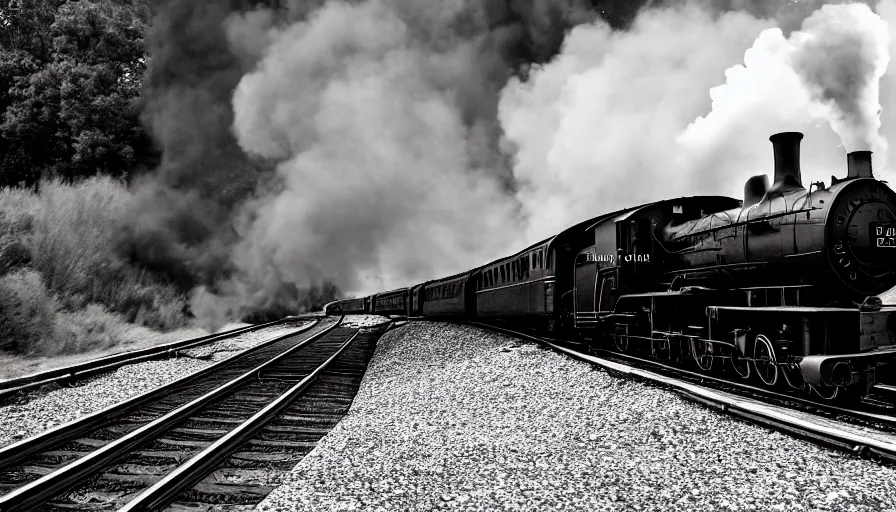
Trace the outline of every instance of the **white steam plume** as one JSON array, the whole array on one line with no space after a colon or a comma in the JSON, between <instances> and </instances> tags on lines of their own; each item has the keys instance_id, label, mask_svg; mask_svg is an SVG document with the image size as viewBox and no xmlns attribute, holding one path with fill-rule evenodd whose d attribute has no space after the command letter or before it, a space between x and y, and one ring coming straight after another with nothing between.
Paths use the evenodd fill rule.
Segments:
<instances>
[{"instance_id":1,"label":"white steam plume","mask_svg":"<svg viewBox=\"0 0 896 512\"><path fill-rule=\"evenodd\" d=\"M503 187L502 166L488 140L494 128L485 118L476 120L479 98L498 97L485 78L493 66L478 49L492 43L483 36L459 38L452 33L426 30L470 7L466 2L440 2L438 9L394 1L374 0L356 4L329 2L306 21L267 33L271 41L257 70L245 76L234 93L235 131L240 145L247 152L282 161L278 170L284 180L281 191L260 201L255 218L236 254L238 266L247 274L243 278L263 288L268 281L313 285L317 279L328 279L344 290L370 292L409 284L473 266L496 254L506 252L519 235L513 228L517 205Z\"/></svg>"},{"instance_id":2,"label":"white steam plume","mask_svg":"<svg viewBox=\"0 0 896 512\"><path fill-rule=\"evenodd\" d=\"M675 195L700 193L693 178L675 164L674 157L682 152L675 140L696 117L709 110L708 89L719 83L725 69L740 58L759 32L773 23L742 13L726 13L716 19L696 6L643 11L628 32L613 32L603 23L577 26L567 37L560 57L535 71L529 82L511 82L504 90L499 114L508 139L517 150L514 174L523 183L519 196L529 217L528 236L531 240L554 233L582 219L615 209Z\"/></svg>"},{"instance_id":3,"label":"white steam plume","mask_svg":"<svg viewBox=\"0 0 896 512\"><path fill-rule=\"evenodd\" d=\"M739 197L748 176L773 172L773 153L767 136L780 131L802 131L807 135L802 144L803 182L845 174L845 154L840 137L848 150L873 149L878 170L886 164L885 137L878 133L878 84L889 60L887 25L864 4L826 5L808 17L800 29L786 39L774 20L764 20L742 13L711 14L692 4L683 7L647 10L641 14L630 31L612 33L602 23L576 27L567 38L561 55L535 72L528 83L512 82L504 91L499 113L509 142L518 150L514 173L522 183L520 199L531 221L527 235L531 241L598 213L647 201L684 195L719 194ZM884 0L878 7L880 13L896 13L892 0Z\"/></svg>"},{"instance_id":4,"label":"white steam plume","mask_svg":"<svg viewBox=\"0 0 896 512\"><path fill-rule=\"evenodd\" d=\"M847 151L861 150L884 151L888 145L879 132L880 120L879 84L890 62L888 24L864 4L825 5L803 23L803 30L791 36L793 67L808 85L813 97L830 108L829 118L832 127L842 139Z\"/></svg>"}]
</instances>

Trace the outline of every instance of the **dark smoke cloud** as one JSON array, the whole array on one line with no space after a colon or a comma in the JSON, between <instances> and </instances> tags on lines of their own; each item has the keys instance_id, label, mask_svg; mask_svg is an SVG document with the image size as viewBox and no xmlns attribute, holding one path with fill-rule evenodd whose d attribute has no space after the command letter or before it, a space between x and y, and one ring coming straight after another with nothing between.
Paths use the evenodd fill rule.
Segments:
<instances>
[{"instance_id":1,"label":"dark smoke cloud","mask_svg":"<svg viewBox=\"0 0 896 512\"><path fill-rule=\"evenodd\" d=\"M192 305L195 314L220 321L248 311L299 309L336 291L334 283L348 289L400 284L471 265L465 251L481 256L509 244L513 237L514 183L509 156L500 145L502 134L497 118L497 96L511 75L525 72L528 63L546 62L559 50L565 30L596 17L585 0L514 0L507 2L480 0L366 2L280 1L272 8L255 9L245 1L171 0L159 2L151 36L149 68L145 86L144 118L164 155L159 171L138 188L138 197L122 229L121 249L126 255L195 289ZM277 42L306 30L327 31L328 27L315 27L325 11L341 10L353 14L349 24L330 17L333 26L358 38L322 38L322 45L291 48L301 60L303 53L320 52L320 68L305 68L306 74L272 92L278 98L314 84L316 72L331 70L330 81L356 68L370 44L389 37L388 15L401 26L403 39L392 50L404 51L407 60L390 79L401 86L404 73L416 84L420 111L400 114L420 117L424 127L435 128L441 115L447 128L428 133L403 132L417 161L378 161L392 167L393 181L350 185L375 194L366 198L342 196L348 207L333 203L325 216L314 199L298 206L319 182L339 181L342 161L316 160L314 171L300 177L283 170L318 145L313 132L323 128L307 118L297 126L265 131L270 139L238 145L233 135L233 94L238 83L272 52ZM456 212L457 203L420 196L431 187L450 195L469 190L474 198L492 198L500 215L477 226L475 211ZM387 132L392 119L385 118L355 134L358 153L374 159L389 151L400 154L396 130L390 144L378 144L369 136ZM401 245L419 231L438 239L437 252L407 256L390 253L385 244ZM455 245L454 225L467 225L473 234ZM388 228L389 217L410 219L404 227ZM615 2L605 16L630 9L625 2ZM358 170L367 165L369 175L385 171L356 160ZM402 189L398 176L410 176L410 189ZM290 102L266 114L277 117ZM384 77L375 66L368 70L372 77ZM448 168L454 178L437 175ZM453 179L467 183L459 191ZM353 229L333 229L332 222ZM496 237L490 231L507 233Z\"/></svg>"},{"instance_id":2,"label":"dark smoke cloud","mask_svg":"<svg viewBox=\"0 0 896 512\"><path fill-rule=\"evenodd\" d=\"M226 102L243 73L243 65L227 48L222 26L230 10L228 3L214 0L169 1L159 5L149 40L150 59L145 81L143 118L162 152L162 163L155 175L137 187L137 196L122 234L122 250L151 268L171 274L187 288L201 283L212 284L228 272L229 246L237 238L226 227L233 210L253 189L264 170L247 158L235 144L229 129L233 115Z\"/></svg>"}]
</instances>

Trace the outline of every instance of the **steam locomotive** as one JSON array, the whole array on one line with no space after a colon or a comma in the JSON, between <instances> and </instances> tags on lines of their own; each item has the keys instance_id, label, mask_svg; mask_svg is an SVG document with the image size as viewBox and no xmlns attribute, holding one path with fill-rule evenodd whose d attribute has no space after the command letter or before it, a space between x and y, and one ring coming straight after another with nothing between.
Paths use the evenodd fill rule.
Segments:
<instances>
[{"instance_id":1,"label":"steam locomotive","mask_svg":"<svg viewBox=\"0 0 896 512\"><path fill-rule=\"evenodd\" d=\"M691 366L700 371L725 373L734 379L756 379L761 385L811 391L826 399L866 397L896 356L896 306L884 306L879 295L896 285L896 193L872 176L871 151L858 151L847 154L847 177L803 186L799 158L801 133L786 132L770 136L774 151L774 180L770 187L766 174L748 179L742 200L719 196L698 196L659 201L605 214L578 224L517 253L460 274L362 298L337 301L326 305L326 314L369 313L424 318L460 318L501 319L537 328L594 347L640 352L654 358Z\"/></svg>"}]
</instances>

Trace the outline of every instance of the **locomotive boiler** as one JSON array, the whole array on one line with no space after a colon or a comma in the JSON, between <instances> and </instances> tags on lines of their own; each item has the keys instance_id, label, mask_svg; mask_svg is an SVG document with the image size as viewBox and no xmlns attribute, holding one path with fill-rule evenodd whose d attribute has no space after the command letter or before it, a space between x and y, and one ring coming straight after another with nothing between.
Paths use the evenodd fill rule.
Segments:
<instances>
[{"instance_id":1,"label":"locomotive boiler","mask_svg":"<svg viewBox=\"0 0 896 512\"><path fill-rule=\"evenodd\" d=\"M774 146L775 164L774 183L768 188L766 175L755 176L746 183L742 207L709 214L697 220L684 221L673 218L662 232L664 250L676 257L670 258L665 277L684 283L722 283L726 286L793 286L811 290L799 304L820 305L863 301L865 297L881 293L896 285L896 193L872 176L871 151L858 151L848 154L848 176L842 180L832 177L832 185L826 189L822 182L812 183L807 190L802 184L799 153L801 133L780 133L770 138Z\"/></svg>"}]
</instances>

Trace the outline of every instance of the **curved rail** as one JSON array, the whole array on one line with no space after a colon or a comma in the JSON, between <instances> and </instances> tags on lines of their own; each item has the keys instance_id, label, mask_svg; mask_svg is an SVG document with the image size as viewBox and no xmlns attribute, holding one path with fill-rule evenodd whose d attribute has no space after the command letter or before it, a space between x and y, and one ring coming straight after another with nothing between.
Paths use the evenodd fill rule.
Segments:
<instances>
[{"instance_id":1,"label":"curved rail","mask_svg":"<svg viewBox=\"0 0 896 512\"><path fill-rule=\"evenodd\" d=\"M264 363L191 401L145 424L141 427L41 477L0 497L0 510L30 510L50 497L59 494L76 485L151 437L164 431L185 418L256 378L259 372L285 359L292 354L335 329L343 321L341 316L337 321L273 357L266 357ZM170 391L203 377L207 376L244 356L250 351L261 352L263 347L275 347L278 342L286 340L307 331L320 322L314 323L240 353L202 371L104 410L0 450L0 463L4 468L20 463L35 454L74 439L108 423L108 418L139 408L146 408L146 404L165 397Z\"/></svg>"},{"instance_id":2,"label":"curved rail","mask_svg":"<svg viewBox=\"0 0 896 512\"><path fill-rule=\"evenodd\" d=\"M232 330L143 349L114 354L66 367L62 367L11 379L0 381L0 402L14 394L54 383L70 381L112 371L122 366L159 358L175 356L181 351L190 349L200 346L283 323L298 320L298 317L288 317L280 320L238 328Z\"/></svg>"},{"instance_id":3,"label":"curved rail","mask_svg":"<svg viewBox=\"0 0 896 512\"><path fill-rule=\"evenodd\" d=\"M751 421L758 424L827 446L847 451L864 456L869 456L892 463L896 463L896 436L884 436L876 438L858 431L851 431L818 421L813 421L786 414L783 407L779 408L679 380L610 360L589 355L564 347L540 337L506 328L484 323L467 321L467 324L539 343L574 358L611 371L668 387L693 400L719 410Z\"/></svg>"},{"instance_id":4,"label":"curved rail","mask_svg":"<svg viewBox=\"0 0 896 512\"><path fill-rule=\"evenodd\" d=\"M0 448L0 470L13 466L25 458L98 428L108 423L110 418L114 418L169 395L179 388L204 378L252 354L274 345L284 339L306 332L320 322L314 321L288 334L274 338L243 351L194 373L102 410L87 415L16 443Z\"/></svg>"},{"instance_id":5,"label":"curved rail","mask_svg":"<svg viewBox=\"0 0 896 512\"><path fill-rule=\"evenodd\" d=\"M628 360L687 377L696 380L712 382L716 384L733 388L771 399L796 403L828 412L834 414L839 414L864 421L878 423L896 427L896 416L873 413L865 411L847 408L790 394L782 393L741 382L721 378L706 374L700 373L659 362L627 354L597 348L598 352L605 353L614 358Z\"/></svg>"},{"instance_id":6,"label":"curved rail","mask_svg":"<svg viewBox=\"0 0 896 512\"><path fill-rule=\"evenodd\" d=\"M119 512L144 510L156 510L169 504L178 494L194 485L211 472L221 462L289 406L295 400L300 397L323 372L339 357L362 331L358 330L337 349L329 358L296 384L247 420L219 439L200 453L184 463L119 510Z\"/></svg>"}]
</instances>

